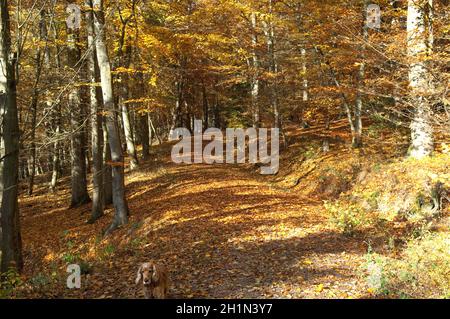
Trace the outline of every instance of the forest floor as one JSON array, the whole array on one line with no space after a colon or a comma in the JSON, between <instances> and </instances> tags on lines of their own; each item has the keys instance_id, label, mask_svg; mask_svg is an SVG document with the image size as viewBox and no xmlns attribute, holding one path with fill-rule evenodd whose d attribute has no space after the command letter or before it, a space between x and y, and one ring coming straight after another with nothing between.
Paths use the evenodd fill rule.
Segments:
<instances>
[{"instance_id":1,"label":"forest floor","mask_svg":"<svg viewBox=\"0 0 450 319\"><path fill-rule=\"evenodd\" d=\"M297 188L283 187L258 174L256 170L248 165L175 165L170 160L170 144L154 148L152 159L142 163L138 171L127 173L127 195L131 214L129 224L103 239L102 232L112 220L113 208L108 206L106 215L93 225L86 224L90 211L90 205L74 209L67 209L70 197L69 179L62 180L56 194L49 194L46 183L39 186L33 196L21 196L20 203L27 288L17 293L17 297L94 298L142 298L142 291L133 284L139 264L150 259L163 261L170 271L170 298L366 298L371 296L363 275L369 245L365 234L359 233L351 237L342 235L331 225L322 200ZM66 288L66 266L72 263L82 264L82 289L70 290Z\"/></svg>"}]
</instances>

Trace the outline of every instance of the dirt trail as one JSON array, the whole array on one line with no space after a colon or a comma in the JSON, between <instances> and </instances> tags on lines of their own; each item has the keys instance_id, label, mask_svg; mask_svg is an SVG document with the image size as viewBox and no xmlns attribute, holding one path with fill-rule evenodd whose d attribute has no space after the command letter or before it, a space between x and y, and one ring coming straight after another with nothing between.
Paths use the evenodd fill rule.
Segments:
<instances>
[{"instance_id":1,"label":"dirt trail","mask_svg":"<svg viewBox=\"0 0 450 319\"><path fill-rule=\"evenodd\" d=\"M34 197L21 199L26 266L29 277L48 267L64 267L68 252L72 251L92 266L92 273L84 279L84 287L79 291L54 292L54 296L95 298L110 297L140 298L140 293L133 283L138 263L151 258L164 261L171 271L171 297L220 298L309 298L360 297L364 295L365 288L358 275L367 248L363 241L344 237L330 227L321 202L302 196L298 190L288 190L275 187L252 171L239 166L227 165L174 165L167 160L157 163L147 163L139 172L128 175L128 194L131 216L130 224L108 239L101 241L99 235L109 222L111 211L95 225L85 225L91 207L69 210L64 207L68 197L68 188L49 196L44 189Z\"/></svg>"}]
</instances>

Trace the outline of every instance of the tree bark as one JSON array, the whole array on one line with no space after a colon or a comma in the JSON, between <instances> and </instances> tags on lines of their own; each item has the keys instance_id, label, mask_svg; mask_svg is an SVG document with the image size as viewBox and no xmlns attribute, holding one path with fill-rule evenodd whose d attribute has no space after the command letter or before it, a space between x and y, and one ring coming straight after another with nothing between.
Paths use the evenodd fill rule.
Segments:
<instances>
[{"instance_id":1,"label":"tree bark","mask_svg":"<svg viewBox=\"0 0 450 319\"><path fill-rule=\"evenodd\" d=\"M281 117L279 108L278 95L278 85L277 81L278 71L278 66L276 57L275 38L275 31L273 21L269 20L264 22L264 29L267 40L267 46L269 58L269 71L273 78L272 83L270 83L271 96L271 100L272 108L274 116L274 128L281 128ZM269 14L272 16L273 12L272 0L269 0Z\"/></svg>"},{"instance_id":2,"label":"tree bark","mask_svg":"<svg viewBox=\"0 0 450 319\"><path fill-rule=\"evenodd\" d=\"M259 60L257 52L258 39L257 34L257 18L256 13L253 12L251 15L252 37L252 64L251 87L251 108L253 119L253 128L259 128L260 124L260 118L259 95L259 89L260 85L259 80Z\"/></svg>"},{"instance_id":3,"label":"tree bark","mask_svg":"<svg viewBox=\"0 0 450 319\"><path fill-rule=\"evenodd\" d=\"M178 127L182 126L181 119L181 112L183 100L183 78L181 75L180 78L175 84L176 90L176 99L175 106L172 112L172 121L169 134L169 137L172 136L172 132Z\"/></svg>"},{"instance_id":4,"label":"tree bark","mask_svg":"<svg viewBox=\"0 0 450 319\"><path fill-rule=\"evenodd\" d=\"M103 184L104 194L104 205L109 205L113 204L112 181L112 169L110 164L111 162L111 151L108 140L108 135L106 125L104 120L102 124L103 132L103 180L104 186Z\"/></svg>"},{"instance_id":5,"label":"tree bark","mask_svg":"<svg viewBox=\"0 0 450 319\"><path fill-rule=\"evenodd\" d=\"M99 91L96 85L98 81L98 71L95 44L95 36L93 22L93 13L91 9L86 12L86 21L88 37L88 49L89 53L88 60L88 72L90 81L89 94L90 98L91 138L91 147L93 166L92 164L93 194L93 200L91 212L91 217L88 222L92 223L104 215L104 200L103 177L103 143L102 120L100 113L99 98ZM88 8L92 8L92 0L87 0L86 4Z\"/></svg>"},{"instance_id":6,"label":"tree bark","mask_svg":"<svg viewBox=\"0 0 450 319\"><path fill-rule=\"evenodd\" d=\"M126 103L130 96L129 87L129 77L127 73L122 73L119 77L118 89L119 95L118 102L121 113L122 123L128 156L130 161L130 169L133 170L137 168L139 164L135 143L133 137L133 133L128 106ZM131 62L132 51L131 46L126 46L126 28L132 16L132 14L126 18L121 17L122 25L119 43L118 56L119 66L129 69Z\"/></svg>"},{"instance_id":7,"label":"tree bark","mask_svg":"<svg viewBox=\"0 0 450 319\"><path fill-rule=\"evenodd\" d=\"M54 144L53 142L53 147L52 168L52 174L51 178L50 187L51 192L55 192L60 169L59 164L60 166L59 145L60 145L59 141L60 125L59 114L56 114L57 118L58 117L55 121L56 128L55 130L56 134Z\"/></svg>"},{"instance_id":8,"label":"tree bark","mask_svg":"<svg viewBox=\"0 0 450 319\"><path fill-rule=\"evenodd\" d=\"M299 45L299 50L301 57L301 71L302 69L301 75L303 79L302 82L302 104L300 108L298 119L299 123L304 127L307 127L308 125L304 118L304 110L306 109L309 99L309 94L308 90L309 82L308 84L307 63L307 59L306 40L302 39L301 43ZM298 29L300 33L304 33L304 25L303 18L304 14L303 10L302 3L298 3L296 6L296 20Z\"/></svg>"},{"instance_id":9,"label":"tree bark","mask_svg":"<svg viewBox=\"0 0 450 319\"><path fill-rule=\"evenodd\" d=\"M128 87L123 92L124 95L119 98L119 102L121 111L124 133L126 144L127 152L129 157L130 163L130 169L135 170L139 166L136 148L135 143L133 137L133 133L130 118L129 110L124 98L126 94L128 97ZM123 83L121 84L124 88L128 85Z\"/></svg>"},{"instance_id":10,"label":"tree bark","mask_svg":"<svg viewBox=\"0 0 450 319\"><path fill-rule=\"evenodd\" d=\"M110 60L108 54L105 39L105 34L104 25L105 21L103 9L103 0L93 0L94 10L94 21L96 37L96 43L97 59L100 71L101 82L105 112L107 130L111 153L112 178L113 202L115 210L115 214L113 222L106 231L106 235L120 226L128 223L128 218L129 210L125 194L124 175L124 160L120 140L116 113L114 102L112 77Z\"/></svg>"},{"instance_id":11,"label":"tree bark","mask_svg":"<svg viewBox=\"0 0 450 319\"><path fill-rule=\"evenodd\" d=\"M150 154L150 146L152 138L151 135L148 123L148 117L147 113L143 113L145 114L140 114L138 115L139 121L140 131L139 129L140 135L140 140L142 144L142 156L144 160L148 159Z\"/></svg>"},{"instance_id":12,"label":"tree bark","mask_svg":"<svg viewBox=\"0 0 450 319\"><path fill-rule=\"evenodd\" d=\"M151 132L152 130L158 140L158 144L161 145L162 143L161 137L159 135L154 125L153 126L153 121L151 116L150 114L148 115L149 129ZM151 136L149 136L150 144L152 141L152 140ZM149 134L150 135L150 132Z\"/></svg>"},{"instance_id":13,"label":"tree bark","mask_svg":"<svg viewBox=\"0 0 450 319\"><path fill-rule=\"evenodd\" d=\"M21 272L23 268L22 245L20 227L18 197L18 179L19 157L19 137L20 133L19 129L17 103L16 88L15 69L14 62L11 58L11 47L10 24L7 0L2 0L0 3L0 97L1 135L3 150L2 159L3 163L2 168L1 181L2 196L1 201L2 251L1 265L0 272L7 272L11 267Z\"/></svg>"},{"instance_id":14,"label":"tree bark","mask_svg":"<svg viewBox=\"0 0 450 319\"><path fill-rule=\"evenodd\" d=\"M77 207L90 202L90 198L87 189L86 162L85 151L83 144L83 127L81 95L80 89L74 82L69 93L68 101L70 113L71 131L71 202L70 207ZM67 62L68 66L75 75L78 71L79 65L81 58L81 51L79 45L79 30L75 30L70 27L70 25L67 25L68 38L67 53L68 51ZM73 78L77 79L80 77L76 76Z\"/></svg>"},{"instance_id":15,"label":"tree bark","mask_svg":"<svg viewBox=\"0 0 450 319\"><path fill-rule=\"evenodd\" d=\"M202 86L202 90L203 108L203 129L206 131L209 127L209 106L206 88L204 84Z\"/></svg>"},{"instance_id":16,"label":"tree bark","mask_svg":"<svg viewBox=\"0 0 450 319\"><path fill-rule=\"evenodd\" d=\"M35 139L36 127L37 111L39 99L39 87L43 64L42 50L40 46L36 53L35 66L36 64L35 75L35 82L33 87L33 91L31 103L31 134L30 138L31 142L30 149L30 157L31 167L29 179L28 190L28 195L32 195L33 191L35 174L36 158L36 144ZM43 8L40 13L39 32L39 37L40 41L44 41L47 37L46 16L46 12ZM48 62L48 49L45 49L44 56L44 62Z\"/></svg>"},{"instance_id":17,"label":"tree bark","mask_svg":"<svg viewBox=\"0 0 450 319\"><path fill-rule=\"evenodd\" d=\"M355 112L354 125L355 129L352 138L352 146L355 148L359 148L363 147L362 130L363 129L362 122L363 96L362 92L364 88L365 76L365 57L366 43L368 40L368 28L366 18L367 20L367 7L370 3L366 0L364 0L363 6L363 10L362 43L360 47L359 62L359 67L357 79L358 81L358 88L356 96L355 107Z\"/></svg>"},{"instance_id":18,"label":"tree bark","mask_svg":"<svg viewBox=\"0 0 450 319\"><path fill-rule=\"evenodd\" d=\"M410 62L409 71L409 78L411 101L413 108L413 117L410 125L411 133L411 137L410 156L417 159L423 158L432 154L434 146L433 137L433 129L431 123L432 112L430 104L427 97L432 89L431 78L426 65L426 59L432 51L433 41L432 18L432 0L409 0L408 5L407 28L407 51Z\"/></svg>"}]
</instances>

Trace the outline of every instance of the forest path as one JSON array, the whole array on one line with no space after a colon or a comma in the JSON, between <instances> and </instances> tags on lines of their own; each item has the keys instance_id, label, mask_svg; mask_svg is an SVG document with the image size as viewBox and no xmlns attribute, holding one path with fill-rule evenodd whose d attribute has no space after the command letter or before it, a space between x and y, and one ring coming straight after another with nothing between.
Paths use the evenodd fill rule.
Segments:
<instances>
[{"instance_id":1,"label":"forest path","mask_svg":"<svg viewBox=\"0 0 450 319\"><path fill-rule=\"evenodd\" d=\"M112 209L108 210L107 215L94 225L85 225L91 205L76 209L61 208L61 201L68 196L68 188L55 195L44 193L22 200L25 255L28 272L37 273L36 259L46 268L56 264L67 265L67 253L77 256L93 266L93 271L83 282L83 289L76 291L63 290L55 296L94 298L118 297L123 298L141 297L141 290L133 285L139 263L152 259L163 261L169 267L171 280L170 297L199 298L333 298L360 297L364 295L364 285L358 275L367 247L363 241L345 237L331 228L321 202L301 195L300 191L278 188L253 171L237 165L175 165L167 158L159 162L147 163L138 171L127 177L128 198L131 213L130 224L103 241L99 241L99 233L111 221Z\"/></svg>"}]
</instances>

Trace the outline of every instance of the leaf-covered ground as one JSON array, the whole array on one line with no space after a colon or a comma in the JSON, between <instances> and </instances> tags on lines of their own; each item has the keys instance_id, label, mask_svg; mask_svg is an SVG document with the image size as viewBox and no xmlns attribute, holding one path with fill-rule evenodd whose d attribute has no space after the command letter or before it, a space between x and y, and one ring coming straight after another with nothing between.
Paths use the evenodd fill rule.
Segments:
<instances>
[{"instance_id":1,"label":"leaf-covered ground","mask_svg":"<svg viewBox=\"0 0 450 319\"><path fill-rule=\"evenodd\" d=\"M367 168L400 157L408 143L392 134L378 142L373 138L360 154L341 142L350 139L345 126L341 121L332 126L333 135L342 134L341 141L337 138L331 143L331 152L322 155L320 142L324 137L316 134L319 130L316 126L308 130L295 129L290 131L290 147L282 153L280 172L277 177L265 177L258 174L258 170L250 165L175 165L170 158L171 144L154 147L151 160L142 163L138 171L126 173L127 195L131 214L129 224L103 239L102 233L112 220L113 208L108 206L105 216L93 225L89 225L90 204L73 210L67 208L70 201L70 178L61 179L57 193L49 194L46 182L41 183L33 196L21 196L20 203L25 264L24 285L13 293L15 297L66 298L142 298L142 291L133 283L139 264L150 259L158 260L166 264L170 271L170 298L359 298L376 297L366 282L368 249L396 258L400 251L395 239L402 243L409 224L397 221L377 229L371 228L358 230L351 236L344 236L331 222L323 201L335 198L336 193L347 191L364 176ZM83 273L81 290L66 289L67 264L80 263Z\"/></svg>"},{"instance_id":2,"label":"leaf-covered ground","mask_svg":"<svg viewBox=\"0 0 450 319\"><path fill-rule=\"evenodd\" d=\"M359 237L347 238L331 228L321 201L302 194L301 190L278 187L247 166L221 165L174 165L166 155L144 164L140 170L127 176L127 189L131 215L129 225L115 232L112 236L102 240L101 233L111 220L112 208L96 225L86 225L91 205L76 209L67 209L69 190L65 183L57 194L49 195L44 184L35 196L21 198L21 209L26 268L26 276L29 288L21 292L22 296L46 297L119 298L142 298L140 289L133 284L138 264L152 258L163 261L170 270L171 285L170 296L193 298L355 298L367 296L367 288L361 276L361 268L368 245ZM65 289L65 266L73 262L81 263L85 272L80 290Z\"/></svg>"}]
</instances>

